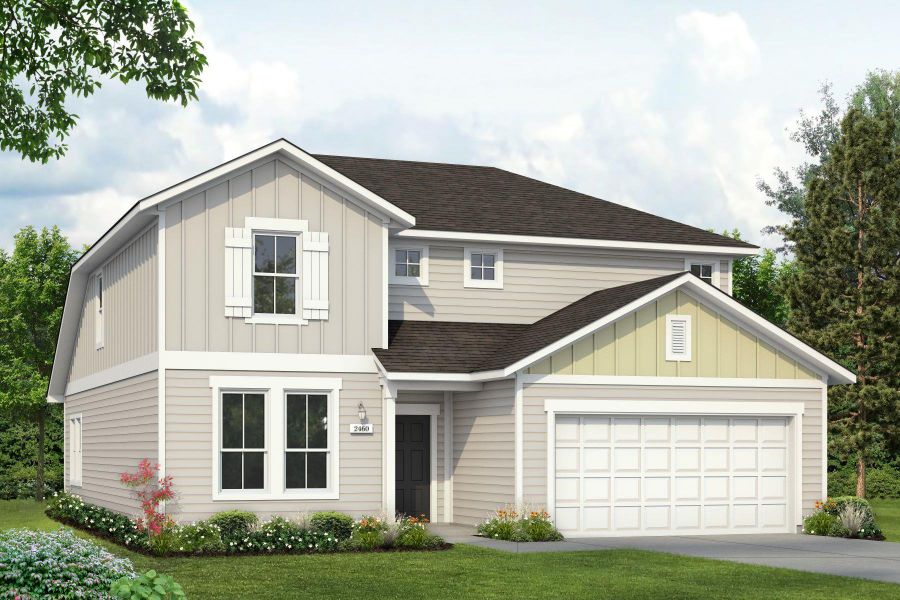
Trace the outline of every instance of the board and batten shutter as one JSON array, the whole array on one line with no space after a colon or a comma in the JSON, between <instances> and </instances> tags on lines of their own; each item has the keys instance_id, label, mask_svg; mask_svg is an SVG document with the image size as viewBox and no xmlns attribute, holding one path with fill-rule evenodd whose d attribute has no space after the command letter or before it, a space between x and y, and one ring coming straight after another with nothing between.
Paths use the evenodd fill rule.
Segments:
<instances>
[{"instance_id":1,"label":"board and batten shutter","mask_svg":"<svg viewBox=\"0 0 900 600\"><path fill-rule=\"evenodd\" d=\"M324 232L310 232L303 234L301 242L302 246L301 284L302 288L302 318L308 320L327 320L329 308L328 293L328 254L329 250L328 233Z\"/></svg>"},{"instance_id":2,"label":"board and batten shutter","mask_svg":"<svg viewBox=\"0 0 900 600\"><path fill-rule=\"evenodd\" d=\"M250 229L240 228L225 228L225 317L250 317L252 313L252 237Z\"/></svg>"}]
</instances>

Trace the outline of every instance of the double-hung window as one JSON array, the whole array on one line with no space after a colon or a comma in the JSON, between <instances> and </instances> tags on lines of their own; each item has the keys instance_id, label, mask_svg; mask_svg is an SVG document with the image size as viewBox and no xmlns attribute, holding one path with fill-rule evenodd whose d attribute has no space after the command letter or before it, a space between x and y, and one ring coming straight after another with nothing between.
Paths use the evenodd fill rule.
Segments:
<instances>
[{"instance_id":1,"label":"double-hung window","mask_svg":"<svg viewBox=\"0 0 900 600\"><path fill-rule=\"evenodd\" d=\"M286 393L285 420L286 425L285 438L285 488L289 490L294 489L319 489L328 487L329 475L328 394Z\"/></svg>"},{"instance_id":2,"label":"double-hung window","mask_svg":"<svg viewBox=\"0 0 900 600\"><path fill-rule=\"evenodd\" d=\"M221 490L263 490L266 485L266 397L263 392L224 392L221 397L221 441L220 456Z\"/></svg>"},{"instance_id":3,"label":"double-hung window","mask_svg":"<svg viewBox=\"0 0 900 600\"><path fill-rule=\"evenodd\" d=\"M298 306L299 272L297 261L297 236L274 234L254 234L253 308L255 314L274 315L296 315Z\"/></svg>"},{"instance_id":4,"label":"double-hung window","mask_svg":"<svg viewBox=\"0 0 900 600\"><path fill-rule=\"evenodd\" d=\"M464 286L469 287L503 289L503 254L501 249L480 249L466 248L464 255Z\"/></svg>"}]
</instances>

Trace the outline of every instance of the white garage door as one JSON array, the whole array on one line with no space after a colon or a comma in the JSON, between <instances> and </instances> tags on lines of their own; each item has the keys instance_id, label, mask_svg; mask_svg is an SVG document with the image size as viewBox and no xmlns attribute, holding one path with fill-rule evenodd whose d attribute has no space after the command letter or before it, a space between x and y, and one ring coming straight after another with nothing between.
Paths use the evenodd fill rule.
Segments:
<instances>
[{"instance_id":1,"label":"white garage door","mask_svg":"<svg viewBox=\"0 0 900 600\"><path fill-rule=\"evenodd\" d=\"M788 417L722 417L557 415L555 429L555 520L562 533L575 536L789 532L791 496Z\"/></svg>"}]
</instances>

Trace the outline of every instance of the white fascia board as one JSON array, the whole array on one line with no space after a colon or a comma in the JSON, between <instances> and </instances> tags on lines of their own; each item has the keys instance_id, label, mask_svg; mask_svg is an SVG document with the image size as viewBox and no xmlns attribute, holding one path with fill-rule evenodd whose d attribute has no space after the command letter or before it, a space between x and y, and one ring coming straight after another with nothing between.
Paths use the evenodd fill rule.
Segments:
<instances>
[{"instance_id":1,"label":"white fascia board","mask_svg":"<svg viewBox=\"0 0 900 600\"><path fill-rule=\"evenodd\" d=\"M592 323L526 357L503 370L505 375L510 375L536 362L573 343L586 335L611 323L625 315L678 288L685 286L695 295L699 296L725 314L747 325L755 331L761 333L768 342L785 347L804 362L824 371L829 375L831 384L842 384L853 383L857 380L854 374L829 358L745 307L725 293L687 273L680 277Z\"/></svg>"},{"instance_id":2,"label":"white fascia board","mask_svg":"<svg viewBox=\"0 0 900 600\"><path fill-rule=\"evenodd\" d=\"M275 154L279 153L293 160L329 181L344 192L366 201L375 207L380 213L406 227L415 226L415 217L318 160L298 147L282 138L266 145L148 197L141 201L139 209L143 210L171 200L183 195L198 187L210 184L234 171Z\"/></svg>"},{"instance_id":3,"label":"white fascia board","mask_svg":"<svg viewBox=\"0 0 900 600\"><path fill-rule=\"evenodd\" d=\"M748 256L757 254L759 249L730 246L716 246L609 240L502 234L479 233L410 229L394 233L396 238L409 239L437 240L494 244L515 244L617 249L675 252L693 254L715 254L721 256Z\"/></svg>"},{"instance_id":4,"label":"white fascia board","mask_svg":"<svg viewBox=\"0 0 900 600\"><path fill-rule=\"evenodd\" d=\"M523 374L523 382L528 385L547 385L551 386L570 385L619 386L703 387L771 388L788 389L822 389L827 387L821 379L761 379L739 378L691 377L624 376Z\"/></svg>"},{"instance_id":5,"label":"white fascia board","mask_svg":"<svg viewBox=\"0 0 900 600\"><path fill-rule=\"evenodd\" d=\"M475 373L452 373L430 372L383 372L384 376L390 381L399 384L403 382L479 382L509 378L511 375L506 375L500 370L495 370Z\"/></svg>"}]
</instances>

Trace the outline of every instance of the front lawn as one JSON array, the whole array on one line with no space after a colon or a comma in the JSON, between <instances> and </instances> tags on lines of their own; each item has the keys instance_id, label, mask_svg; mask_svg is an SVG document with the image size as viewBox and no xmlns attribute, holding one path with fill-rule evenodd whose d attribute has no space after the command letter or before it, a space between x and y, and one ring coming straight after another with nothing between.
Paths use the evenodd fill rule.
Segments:
<instances>
[{"instance_id":1,"label":"front lawn","mask_svg":"<svg viewBox=\"0 0 900 600\"><path fill-rule=\"evenodd\" d=\"M556 598L695 598L748 599L897 598L899 588L895 585L779 569L632 550L516 555L461 545L444 552L423 552L313 555L247 556L155 559L129 552L106 542L103 546L131 559L139 570L151 568L174 576L191 599L269 598L273 600L295 598ZM21 527L51 530L59 526L42 515L42 506L33 502L0 502L0 528Z\"/></svg>"},{"instance_id":2,"label":"front lawn","mask_svg":"<svg viewBox=\"0 0 900 600\"><path fill-rule=\"evenodd\" d=\"M877 524L882 530L887 540L894 542L900 542L900 499L872 499L870 503L875 513Z\"/></svg>"}]
</instances>

